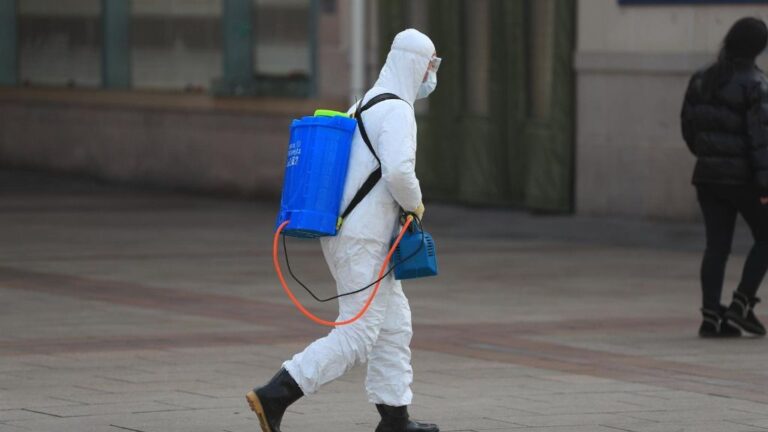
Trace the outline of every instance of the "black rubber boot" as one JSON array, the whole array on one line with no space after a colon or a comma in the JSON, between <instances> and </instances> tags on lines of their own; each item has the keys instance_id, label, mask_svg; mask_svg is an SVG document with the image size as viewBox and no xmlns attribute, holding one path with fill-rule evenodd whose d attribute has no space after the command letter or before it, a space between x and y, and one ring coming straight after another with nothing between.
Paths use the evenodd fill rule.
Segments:
<instances>
[{"instance_id":1,"label":"black rubber boot","mask_svg":"<svg viewBox=\"0 0 768 432\"><path fill-rule=\"evenodd\" d=\"M703 321L699 330L699 336L703 338L726 338L741 337L741 331L737 328L729 323L727 319L724 316L727 309L725 306L721 306L719 311L714 311L702 308Z\"/></svg>"},{"instance_id":2,"label":"black rubber boot","mask_svg":"<svg viewBox=\"0 0 768 432\"><path fill-rule=\"evenodd\" d=\"M407 410L407 406L394 407L377 403L376 407L382 418L374 432L439 432L439 428L435 424L423 423L410 420L409 415Z\"/></svg>"},{"instance_id":3,"label":"black rubber boot","mask_svg":"<svg viewBox=\"0 0 768 432\"><path fill-rule=\"evenodd\" d=\"M761 301L758 297L751 298L737 291L733 295L733 300L726 313L725 317L747 332L757 335L762 336L766 335L766 330L763 324L758 320L753 311L755 305Z\"/></svg>"},{"instance_id":4,"label":"black rubber boot","mask_svg":"<svg viewBox=\"0 0 768 432\"><path fill-rule=\"evenodd\" d=\"M261 387L247 393L246 398L251 408L258 416L261 428L263 432L280 432L280 426L282 418L287 407L303 396L304 394L295 381L285 369L281 369L267 384Z\"/></svg>"}]
</instances>

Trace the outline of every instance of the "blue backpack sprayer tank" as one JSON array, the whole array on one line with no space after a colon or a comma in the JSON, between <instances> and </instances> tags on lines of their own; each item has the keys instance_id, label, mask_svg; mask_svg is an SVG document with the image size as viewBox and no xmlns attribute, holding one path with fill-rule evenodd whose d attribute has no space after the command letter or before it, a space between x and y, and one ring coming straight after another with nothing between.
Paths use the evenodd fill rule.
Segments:
<instances>
[{"instance_id":1,"label":"blue backpack sprayer tank","mask_svg":"<svg viewBox=\"0 0 768 432\"><path fill-rule=\"evenodd\" d=\"M351 292L323 299L319 298L292 273L286 248L286 237L313 238L336 235L344 219L373 188L381 177L381 166L371 174L342 213L341 204L354 133L358 129L369 150L378 161L376 154L365 130L361 115L365 110L382 101L399 98L395 94L386 93L374 97L364 105L359 103L352 117L340 112L325 110L317 110L314 116L308 116L293 121L290 127L290 135L281 202L273 243L273 262L279 279L284 290L296 307L311 320L321 325L336 326L350 324L358 319L367 311L375 296L383 279L393 272L396 279L406 279L437 275L438 270L435 245L431 236L424 231L419 220L412 214L404 218L402 227L381 267L377 280L366 286ZM374 287L362 309L352 318L342 321L328 321L315 316L302 305L288 287L283 276L278 257L279 241L281 234L288 270L293 278L318 301L325 302Z\"/></svg>"}]
</instances>

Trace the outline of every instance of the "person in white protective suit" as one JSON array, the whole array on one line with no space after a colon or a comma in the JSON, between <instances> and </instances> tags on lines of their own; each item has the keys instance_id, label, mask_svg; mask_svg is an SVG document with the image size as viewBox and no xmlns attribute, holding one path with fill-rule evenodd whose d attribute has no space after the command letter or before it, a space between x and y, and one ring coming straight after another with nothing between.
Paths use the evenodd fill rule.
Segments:
<instances>
[{"instance_id":1,"label":"person in white protective suit","mask_svg":"<svg viewBox=\"0 0 768 432\"><path fill-rule=\"evenodd\" d=\"M433 43L427 36L414 29L408 29L396 35L376 84L363 96L362 105L380 94L391 93L400 98L385 100L372 106L361 115L369 139L381 165L381 178L344 221L337 236L322 238L322 250L340 294L354 291L374 281L387 254L391 240L399 227L400 208L421 218L424 210L419 182L415 174L416 124L413 106L415 100L427 96L437 86L436 73L441 59L437 57ZM305 394L313 394L323 385L338 378L357 364L367 362L367 376L365 384L369 401L375 404L382 418L375 432L439 432L437 425L416 422L409 419L407 407L412 401L412 376L410 343L412 335L411 311L400 282L390 275L383 280L377 295L366 313L353 324L337 327L283 364L283 368L267 384L247 394L248 403L257 414L264 432L279 432L282 417L287 407ZM378 162L365 143L358 128L353 139L349 166L341 207L345 209L371 172L378 168ZM345 320L355 315L363 306L369 295L368 290L360 293L339 298L339 320ZM361 105L357 104L349 110L353 112Z\"/></svg>"}]
</instances>

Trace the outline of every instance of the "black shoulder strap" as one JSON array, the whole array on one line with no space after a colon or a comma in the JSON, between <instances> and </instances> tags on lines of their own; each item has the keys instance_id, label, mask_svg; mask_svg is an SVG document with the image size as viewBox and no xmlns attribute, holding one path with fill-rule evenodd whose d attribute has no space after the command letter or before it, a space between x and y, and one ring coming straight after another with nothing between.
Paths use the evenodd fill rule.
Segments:
<instances>
[{"instance_id":1,"label":"black shoulder strap","mask_svg":"<svg viewBox=\"0 0 768 432\"><path fill-rule=\"evenodd\" d=\"M363 123L361 114L365 111L382 101L394 99L402 99L391 93L384 93L371 98L364 106L360 100L354 114L361 136L369 150L376 160L379 166L368 177L345 209L340 217L337 226L337 230L343 222L343 221L373 188L380 179L382 175L381 162L378 156L374 150Z\"/></svg>"}]
</instances>

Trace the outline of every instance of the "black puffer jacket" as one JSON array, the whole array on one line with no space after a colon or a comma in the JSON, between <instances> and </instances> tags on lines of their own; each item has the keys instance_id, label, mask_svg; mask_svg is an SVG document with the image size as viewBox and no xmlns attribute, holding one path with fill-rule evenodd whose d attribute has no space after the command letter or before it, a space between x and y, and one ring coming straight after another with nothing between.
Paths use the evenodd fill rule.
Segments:
<instances>
[{"instance_id":1,"label":"black puffer jacket","mask_svg":"<svg viewBox=\"0 0 768 432\"><path fill-rule=\"evenodd\" d=\"M725 184L742 185L753 184L768 192L768 81L762 71L753 64L746 64L738 67L727 83L713 92L712 97L707 97L704 90L704 70L694 74L689 83L681 115L683 137L692 153L697 157L693 178L693 184Z\"/></svg>"}]
</instances>

